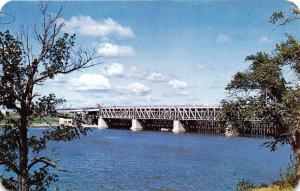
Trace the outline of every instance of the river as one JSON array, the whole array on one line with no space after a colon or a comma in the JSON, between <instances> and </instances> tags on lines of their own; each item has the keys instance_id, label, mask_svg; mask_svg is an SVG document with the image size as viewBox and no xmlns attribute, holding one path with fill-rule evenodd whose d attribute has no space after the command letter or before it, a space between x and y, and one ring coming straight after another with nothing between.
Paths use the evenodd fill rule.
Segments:
<instances>
[{"instance_id":1,"label":"river","mask_svg":"<svg viewBox=\"0 0 300 191\"><path fill-rule=\"evenodd\" d=\"M128 130L105 130L95 129L87 136L75 141L67 143L51 144L47 152L55 158L60 159L59 166L69 171L61 174L60 181L52 185L50 190L55 190L56 186L63 190L81 191L108 190L184 190L211 190L215 191L234 190L237 183L240 179L248 179L255 183L266 183L280 178L280 169L285 169L289 161L290 150L288 146L280 146L276 152L268 152L270 151L261 145L270 138L240 137L227 137L220 135L198 134L175 134L164 132L152 131L132 132ZM30 131L40 131L40 129L34 129Z\"/></svg>"}]
</instances>

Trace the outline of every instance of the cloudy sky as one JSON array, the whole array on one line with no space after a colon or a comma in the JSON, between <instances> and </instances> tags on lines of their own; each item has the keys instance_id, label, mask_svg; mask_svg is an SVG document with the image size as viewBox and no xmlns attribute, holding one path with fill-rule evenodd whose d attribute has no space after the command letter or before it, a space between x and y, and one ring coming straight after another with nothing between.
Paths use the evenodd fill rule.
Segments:
<instances>
[{"instance_id":1,"label":"cloudy sky","mask_svg":"<svg viewBox=\"0 0 300 191\"><path fill-rule=\"evenodd\" d=\"M123 105L196 104L209 105L218 104L226 95L224 88L236 72L246 68L245 57L258 51L272 51L276 43L285 39L285 33L299 34L300 24L296 22L281 29L273 30L275 26L267 22L269 17L274 11L284 10L289 11L293 6L286 1L272 0L234 0L228 1L208 0L206 1L176 2L127 2L73 1L66 4L60 22L65 22L64 32L77 34L77 45L90 48L95 48L100 56L102 64L88 69L65 76L58 76L37 89L45 94L51 92L68 100L67 106L93 106L97 104L108 105ZM31 29L40 18L39 7L39 2L19 1L5 4L4 11L15 15L15 23L0 26L1 30L8 29L14 32L18 32L21 24ZM52 2L49 9L53 12L59 8L60 2Z\"/></svg>"}]
</instances>

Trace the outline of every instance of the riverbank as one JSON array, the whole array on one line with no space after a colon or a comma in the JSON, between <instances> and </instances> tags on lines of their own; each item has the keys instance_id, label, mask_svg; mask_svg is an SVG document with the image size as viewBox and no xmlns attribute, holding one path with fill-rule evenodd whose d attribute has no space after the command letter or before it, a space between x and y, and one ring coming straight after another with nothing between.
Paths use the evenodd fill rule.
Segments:
<instances>
[{"instance_id":1,"label":"riverbank","mask_svg":"<svg viewBox=\"0 0 300 191\"><path fill-rule=\"evenodd\" d=\"M260 185L255 187L251 189L248 190L250 191L293 191L295 189L295 185L294 187L291 183L284 181L276 181L270 184L264 185Z\"/></svg>"},{"instance_id":2,"label":"riverbank","mask_svg":"<svg viewBox=\"0 0 300 191\"><path fill-rule=\"evenodd\" d=\"M60 124L56 123L54 124L40 123L34 123L30 125L29 128L34 128L49 127L49 128L52 127L56 127ZM0 124L0 127L4 127L6 125L4 124Z\"/></svg>"},{"instance_id":3,"label":"riverbank","mask_svg":"<svg viewBox=\"0 0 300 191\"><path fill-rule=\"evenodd\" d=\"M295 189L291 186L283 186L271 184L271 185L259 187L248 190L250 191L292 191Z\"/></svg>"}]
</instances>

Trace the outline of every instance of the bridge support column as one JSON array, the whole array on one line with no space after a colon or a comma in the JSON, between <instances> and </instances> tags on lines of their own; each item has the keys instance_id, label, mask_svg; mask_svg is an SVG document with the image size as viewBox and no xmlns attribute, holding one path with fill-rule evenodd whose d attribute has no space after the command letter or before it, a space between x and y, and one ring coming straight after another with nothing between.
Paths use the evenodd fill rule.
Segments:
<instances>
[{"instance_id":1,"label":"bridge support column","mask_svg":"<svg viewBox=\"0 0 300 191\"><path fill-rule=\"evenodd\" d=\"M173 123L173 127L172 132L175 133L185 133L185 130L182 124L179 120L174 120Z\"/></svg>"},{"instance_id":2,"label":"bridge support column","mask_svg":"<svg viewBox=\"0 0 300 191\"><path fill-rule=\"evenodd\" d=\"M102 117L99 117L98 122L98 128L103 129L107 129L108 127L107 123L105 121Z\"/></svg>"},{"instance_id":3,"label":"bridge support column","mask_svg":"<svg viewBox=\"0 0 300 191\"><path fill-rule=\"evenodd\" d=\"M132 127L130 129L133 131L139 131L143 130L143 127L142 126L137 119L132 119Z\"/></svg>"}]
</instances>

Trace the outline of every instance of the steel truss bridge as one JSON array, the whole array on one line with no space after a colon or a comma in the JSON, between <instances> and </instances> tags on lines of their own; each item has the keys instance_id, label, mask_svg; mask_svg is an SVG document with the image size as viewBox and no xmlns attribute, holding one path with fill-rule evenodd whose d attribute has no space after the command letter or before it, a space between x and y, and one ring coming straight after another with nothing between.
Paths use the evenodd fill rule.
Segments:
<instances>
[{"instance_id":1,"label":"steel truss bridge","mask_svg":"<svg viewBox=\"0 0 300 191\"><path fill-rule=\"evenodd\" d=\"M103 118L109 118L132 119L153 119L158 120L162 119L163 120L207 120L214 121L219 120L220 108L218 107L214 107L192 106L137 106L133 107L103 107L99 109L99 115Z\"/></svg>"},{"instance_id":2,"label":"steel truss bridge","mask_svg":"<svg viewBox=\"0 0 300 191\"><path fill-rule=\"evenodd\" d=\"M109 128L116 125L129 126L131 130L136 131L143 130L144 128L149 126L149 123L156 124L154 129L159 129L156 127L162 127L163 121L169 121L173 122L172 129L173 132L178 133L184 132L188 129L192 127L200 132L204 129L208 130L208 132L224 132L227 127L221 126L220 117L221 107L216 106L178 105L174 106L163 105L159 106L109 106L94 108L72 108L60 109L59 112L70 116L80 115L84 118L88 118L88 116L94 116L94 122L96 118L98 128ZM259 120L248 120L253 124L251 128L251 134L266 134L272 130L270 125L263 125L259 124ZM260 132L258 133L252 133L253 130ZM125 123L129 121L132 123Z\"/></svg>"},{"instance_id":3,"label":"steel truss bridge","mask_svg":"<svg viewBox=\"0 0 300 191\"><path fill-rule=\"evenodd\" d=\"M201 120L218 121L220 113L220 107L211 106L205 107L207 106L106 106L108 107L92 108L74 108L58 109L62 113L75 113L79 114L81 113L86 114L93 113L97 113L99 117L105 118L120 119L152 119L175 120Z\"/></svg>"}]
</instances>

